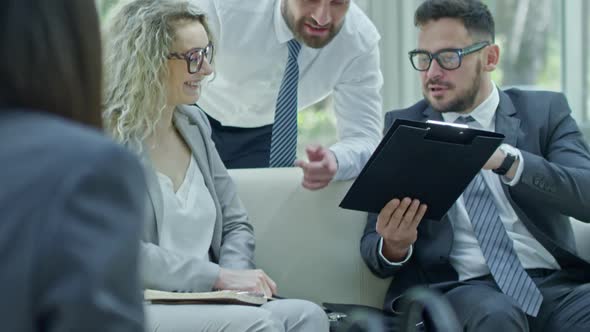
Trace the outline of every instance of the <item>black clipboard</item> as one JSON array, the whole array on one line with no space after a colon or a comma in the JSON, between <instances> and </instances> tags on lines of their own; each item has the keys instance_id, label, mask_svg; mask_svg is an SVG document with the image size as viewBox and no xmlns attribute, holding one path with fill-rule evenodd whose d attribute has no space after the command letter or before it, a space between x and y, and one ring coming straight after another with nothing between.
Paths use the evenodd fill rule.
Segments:
<instances>
[{"instance_id":1,"label":"black clipboard","mask_svg":"<svg viewBox=\"0 0 590 332\"><path fill-rule=\"evenodd\" d=\"M503 134L469 128L466 126L434 121L425 122L397 119L390 128L341 202L340 207L347 209L378 213L391 199L408 197L416 198L429 206L424 218L437 220L441 219L504 139Z\"/></svg>"}]
</instances>

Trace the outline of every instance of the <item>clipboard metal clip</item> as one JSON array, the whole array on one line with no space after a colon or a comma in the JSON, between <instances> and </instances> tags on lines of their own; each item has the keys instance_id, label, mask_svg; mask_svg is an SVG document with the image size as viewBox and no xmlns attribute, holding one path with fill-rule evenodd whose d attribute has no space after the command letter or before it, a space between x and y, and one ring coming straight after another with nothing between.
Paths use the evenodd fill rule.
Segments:
<instances>
[{"instance_id":1,"label":"clipboard metal clip","mask_svg":"<svg viewBox=\"0 0 590 332\"><path fill-rule=\"evenodd\" d=\"M455 127L464 129L468 129L469 127L468 125L456 123L450 123L441 121L431 120L427 120L426 123L430 123L439 125L443 125Z\"/></svg>"}]
</instances>

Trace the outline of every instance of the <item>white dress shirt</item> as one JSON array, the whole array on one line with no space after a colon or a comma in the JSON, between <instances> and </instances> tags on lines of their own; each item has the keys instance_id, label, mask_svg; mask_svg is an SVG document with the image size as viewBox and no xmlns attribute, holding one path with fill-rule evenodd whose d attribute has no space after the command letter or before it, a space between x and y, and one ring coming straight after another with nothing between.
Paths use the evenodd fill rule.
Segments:
<instances>
[{"instance_id":1,"label":"white dress shirt","mask_svg":"<svg viewBox=\"0 0 590 332\"><path fill-rule=\"evenodd\" d=\"M534 268L560 269L559 265L555 259L531 234L516 214L509 202L502 188L502 182L507 185L512 186L516 185L519 181L524 168L524 163L520 150L514 147L508 146L511 151L518 156L519 164L515 177L511 180L503 176L501 177L489 170L480 170L485 182L491 192L501 220L505 227L509 236L513 241L515 252L525 269ZM454 239L449 259L451 264L457 272L461 281L489 274L490 272L471 224L464 202L462 194L446 214L453 227ZM499 94L495 85L487 99L468 114L463 114L450 112L441 114L446 122L452 123L461 116L472 116L476 122L470 122L468 126L488 131L495 131L495 114L499 104ZM383 260L390 265L400 265L407 261L411 255L411 250L403 262L389 262L381 253L382 240L381 238L379 251Z\"/></svg>"},{"instance_id":2,"label":"white dress shirt","mask_svg":"<svg viewBox=\"0 0 590 332\"><path fill-rule=\"evenodd\" d=\"M205 184L203 176L192 155L184 180L175 193L173 183L169 177L159 172L157 174L163 196L163 212L162 227L158 231L160 246L170 251L192 256L199 259L209 260L209 250L212 241L216 217L216 208L211 194Z\"/></svg>"},{"instance_id":3,"label":"white dress shirt","mask_svg":"<svg viewBox=\"0 0 590 332\"><path fill-rule=\"evenodd\" d=\"M294 38L281 13L281 0L192 0L205 10L215 39L216 52L214 58L215 76L205 87L198 104L211 116L225 126L250 128L273 124L277 97L286 66L288 55L287 42ZM315 49L303 45L298 58L300 72L298 90L298 107L301 109L313 104L332 94L337 122L339 142L330 147L337 159L339 167L335 179L350 179L358 174L381 139L383 122L380 90L383 82L380 66L378 42L381 37L373 24L357 5L351 3L342 30L325 48Z\"/></svg>"}]
</instances>

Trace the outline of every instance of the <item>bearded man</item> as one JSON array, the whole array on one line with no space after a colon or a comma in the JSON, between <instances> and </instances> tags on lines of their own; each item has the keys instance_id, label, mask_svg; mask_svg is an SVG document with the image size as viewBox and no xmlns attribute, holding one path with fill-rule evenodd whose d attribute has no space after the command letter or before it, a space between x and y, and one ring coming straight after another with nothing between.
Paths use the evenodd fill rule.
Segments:
<instances>
[{"instance_id":1,"label":"bearded man","mask_svg":"<svg viewBox=\"0 0 590 332\"><path fill-rule=\"evenodd\" d=\"M227 168L278 167L301 167L303 171L303 186L311 190L323 188L332 180L344 180L356 177L380 141L382 128L382 99L380 92L383 81L380 66L378 41L381 37L373 24L357 5L350 0L192 0L205 9L216 42L215 77L209 84L198 105L208 114L212 129L212 137ZM297 111L323 99L332 94L340 141L328 148L315 143L306 147L306 156L296 156L297 138Z\"/></svg>"}]
</instances>

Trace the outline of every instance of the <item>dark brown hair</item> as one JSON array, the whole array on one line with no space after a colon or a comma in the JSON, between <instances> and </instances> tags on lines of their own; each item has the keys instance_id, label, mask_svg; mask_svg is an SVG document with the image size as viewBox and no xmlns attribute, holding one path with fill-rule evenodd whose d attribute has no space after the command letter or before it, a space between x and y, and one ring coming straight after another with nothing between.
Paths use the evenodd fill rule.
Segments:
<instances>
[{"instance_id":1,"label":"dark brown hair","mask_svg":"<svg viewBox=\"0 0 590 332\"><path fill-rule=\"evenodd\" d=\"M418 27L432 20L437 20L443 18L447 18L458 19L462 21L467 31L472 35L480 35L491 42L495 41L495 25L493 17L485 4L478 0L425 0L418 8L415 13L414 24Z\"/></svg>"},{"instance_id":2,"label":"dark brown hair","mask_svg":"<svg viewBox=\"0 0 590 332\"><path fill-rule=\"evenodd\" d=\"M102 128L101 112L102 70L102 61L99 22L94 0L4 0L0 12L0 108L20 108L52 113L97 128Z\"/></svg>"}]
</instances>

